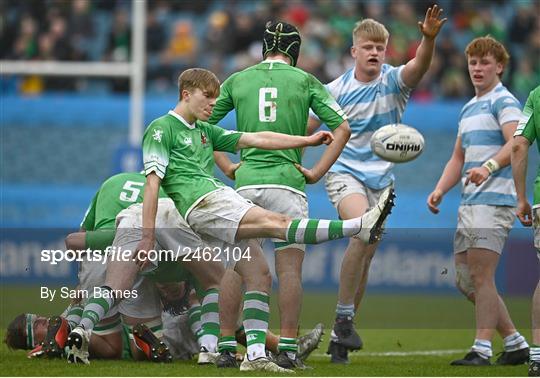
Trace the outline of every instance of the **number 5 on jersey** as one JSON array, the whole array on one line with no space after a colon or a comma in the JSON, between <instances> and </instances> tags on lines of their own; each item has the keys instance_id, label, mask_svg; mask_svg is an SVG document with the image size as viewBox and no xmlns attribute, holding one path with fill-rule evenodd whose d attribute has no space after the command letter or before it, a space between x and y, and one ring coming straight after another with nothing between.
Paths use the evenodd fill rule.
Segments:
<instances>
[{"instance_id":1,"label":"number 5 on jersey","mask_svg":"<svg viewBox=\"0 0 540 378\"><path fill-rule=\"evenodd\" d=\"M119 197L121 201L130 202L136 202L141 190L144 185L142 182L126 181L123 187L123 191L120 193L120 197Z\"/></svg>"},{"instance_id":2,"label":"number 5 on jersey","mask_svg":"<svg viewBox=\"0 0 540 378\"><path fill-rule=\"evenodd\" d=\"M267 87L259 89L259 122L276 122L277 104L275 100L277 98L277 88L273 87Z\"/></svg>"}]
</instances>

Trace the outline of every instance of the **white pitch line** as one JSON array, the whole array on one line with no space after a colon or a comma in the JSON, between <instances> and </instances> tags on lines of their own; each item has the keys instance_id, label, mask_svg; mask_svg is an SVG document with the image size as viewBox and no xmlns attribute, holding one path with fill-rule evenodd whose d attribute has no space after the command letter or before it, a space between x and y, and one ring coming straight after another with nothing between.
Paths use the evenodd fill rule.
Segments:
<instances>
[{"instance_id":1,"label":"white pitch line","mask_svg":"<svg viewBox=\"0 0 540 378\"><path fill-rule=\"evenodd\" d=\"M399 356L403 357L410 356L416 356L429 355L438 356L455 354L467 352L470 350L468 349L446 349L444 350L435 350L415 351L401 352L397 351L381 352L359 352L357 355L356 353L350 356L352 357L373 356ZM320 357L330 357L325 353L312 353L311 356Z\"/></svg>"}]
</instances>

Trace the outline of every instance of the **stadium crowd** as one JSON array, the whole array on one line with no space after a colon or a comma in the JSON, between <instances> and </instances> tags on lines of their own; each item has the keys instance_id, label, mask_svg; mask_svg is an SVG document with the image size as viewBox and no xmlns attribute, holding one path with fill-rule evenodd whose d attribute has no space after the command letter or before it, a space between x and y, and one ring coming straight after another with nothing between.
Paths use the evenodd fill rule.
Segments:
<instances>
[{"instance_id":1,"label":"stadium crowd","mask_svg":"<svg viewBox=\"0 0 540 378\"><path fill-rule=\"evenodd\" d=\"M395 65L404 63L414 55L420 34L416 25L431 2L422 0L412 2L403 0L339 1L326 0L308 1L261 0L255 1L211 0L191 2L178 0L158 0L148 2L147 25L147 90L151 93L169 93L175 90L175 79L179 71L196 65L213 70L222 81L232 73L256 63L260 58L262 28L267 20L280 19L298 26L303 39L299 67L314 74L322 82L330 82L353 63L349 53L352 26L360 19L371 17L389 26L391 34L386 62ZM125 0L30 0L24 1L8 0L0 3L0 58L17 60L126 61L130 59L131 20L131 1ZM440 37L432 67L413 94L414 99L425 101L471 97L473 89L468 83L466 62L463 53L465 45L473 38L490 34L508 47L512 58L504 82L517 97L524 100L534 84L540 81L540 17L540 2L530 0L458 1L442 0L441 5L450 21ZM52 90L107 93L127 91L129 85L126 79L90 80L83 78L68 80L51 77L28 76L23 78L5 77L1 79L4 92L31 94Z\"/></svg>"}]
</instances>

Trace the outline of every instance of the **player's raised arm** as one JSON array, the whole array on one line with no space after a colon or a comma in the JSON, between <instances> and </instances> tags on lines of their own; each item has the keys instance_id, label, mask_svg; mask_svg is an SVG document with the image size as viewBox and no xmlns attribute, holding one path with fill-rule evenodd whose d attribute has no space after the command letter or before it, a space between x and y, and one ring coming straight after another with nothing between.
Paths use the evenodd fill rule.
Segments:
<instances>
[{"instance_id":1,"label":"player's raised arm","mask_svg":"<svg viewBox=\"0 0 540 378\"><path fill-rule=\"evenodd\" d=\"M419 83L423 76L427 71L431 63L435 45L435 39L439 32L442 26L447 20L446 18L440 19L443 10L436 5L427 9L425 18L423 22L418 22L418 26L423 36L420 44L416 51L415 57L408 62L403 69L402 74L402 81L410 88L414 88Z\"/></svg>"},{"instance_id":2,"label":"player's raised arm","mask_svg":"<svg viewBox=\"0 0 540 378\"><path fill-rule=\"evenodd\" d=\"M334 138L331 132L322 131L310 136L297 136L279 133L264 131L265 132L249 133L243 133L239 139L237 145L237 149L252 148L258 148L268 150L278 150L304 147L311 146L317 146L323 144L329 144L333 142Z\"/></svg>"},{"instance_id":3,"label":"player's raised arm","mask_svg":"<svg viewBox=\"0 0 540 378\"><path fill-rule=\"evenodd\" d=\"M461 144L461 137L457 137L452 156L447 163L443 172L433 192L428 196L427 205L430 211L436 215L439 211L438 206L442 201L443 196L461 180L461 172L464 162L464 153Z\"/></svg>"}]
</instances>

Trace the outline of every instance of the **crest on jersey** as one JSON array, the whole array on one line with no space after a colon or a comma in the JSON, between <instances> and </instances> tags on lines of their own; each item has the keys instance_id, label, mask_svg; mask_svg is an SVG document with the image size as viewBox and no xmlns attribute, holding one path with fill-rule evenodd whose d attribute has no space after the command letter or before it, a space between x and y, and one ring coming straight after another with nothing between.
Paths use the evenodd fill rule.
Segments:
<instances>
[{"instance_id":1,"label":"crest on jersey","mask_svg":"<svg viewBox=\"0 0 540 378\"><path fill-rule=\"evenodd\" d=\"M202 147L207 147L207 138L204 132L201 132L201 144L204 146Z\"/></svg>"},{"instance_id":2,"label":"crest on jersey","mask_svg":"<svg viewBox=\"0 0 540 378\"><path fill-rule=\"evenodd\" d=\"M153 139L161 143L162 136L163 132L161 129L155 129L153 132Z\"/></svg>"}]
</instances>

